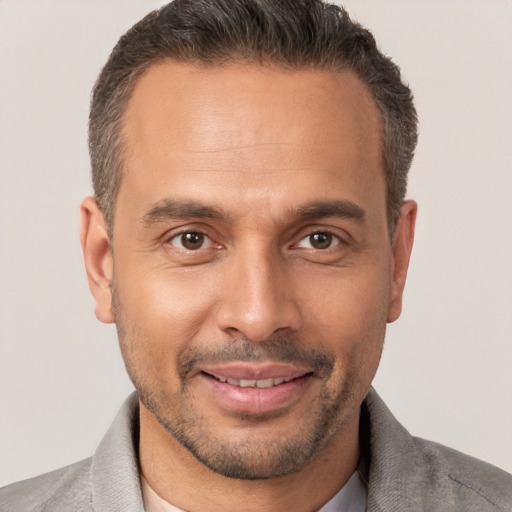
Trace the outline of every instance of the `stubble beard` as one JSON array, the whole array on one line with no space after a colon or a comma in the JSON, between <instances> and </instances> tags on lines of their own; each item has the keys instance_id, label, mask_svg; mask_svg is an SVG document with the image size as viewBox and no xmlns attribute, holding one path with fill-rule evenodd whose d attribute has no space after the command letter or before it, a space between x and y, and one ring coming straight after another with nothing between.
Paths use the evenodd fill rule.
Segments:
<instances>
[{"instance_id":1,"label":"stubble beard","mask_svg":"<svg viewBox=\"0 0 512 512\"><path fill-rule=\"evenodd\" d=\"M183 383L179 392L172 396L164 392L160 392L141 382L134 368L129 368L128 372L143 404L157 419L167 432L192 453L196 459L213 471L226 477L245 480L267 479L285 476L300 470L325 449L349 419L346 411L353 411L358 405L352 394L353 387L348 381L334 398L324 388L319 398L308 413L310 420L297 427L296 432L291 432L285 437L266 437L264 441L251 436L250 431L258 429L258 425L271 423L274 419L272 414L248 415L241 413L236 416L237 422L246 423L249 434L241 441L233 441L228 435L216 434L210 423L193 405L187 384ZM177 415L176 409L168 408L167 404L177 402L182 404Z\"/></svg>"},{"instance_id":2,"label":"stubble beard","mask_svg":"<svg viewBox=\"0 0 512 512\"><path fill-rule=\"evenodd\" d=\"M151 373L138 368L136 350L145 344L138 334L136 326L126 326L119 303L115 301L116 323L121 350L128 374L137 391L139 399L171 436L192 453L195 458L211 470L225 477L244 480L270 479L285 476L301 470L325 449L359 408L362 393L357 370L349 360L346 364L343 381L334 392L325 384L334 370L335 357L319 349L305 349L300 341L292 338L275 338L255 344L245 339L231 339L216 350L209 349L189 348L179 356L178 369L181 385L178 390L171 392L158 386L158 378L151 380ZM317 399L311 406L307 420L285 438L275 438L259 440L248 435L241 441L234 441L227 436L216 434L206 418L195 408L190 392L188 376L199 362L256 361L270 361L306 364L315 368L315 378L320 380L321 390ZM246 422L249 430L258 428L258 422L272 422L272 415L256 416L239 414L239 420Z\"/></svg>"}]
</instances>

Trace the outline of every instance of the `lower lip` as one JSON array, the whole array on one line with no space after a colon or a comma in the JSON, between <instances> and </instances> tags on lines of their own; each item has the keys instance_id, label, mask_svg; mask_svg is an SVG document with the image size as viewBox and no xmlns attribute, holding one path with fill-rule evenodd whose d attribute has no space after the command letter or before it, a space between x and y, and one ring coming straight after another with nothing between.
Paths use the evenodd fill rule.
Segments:
<instances>
[{"instance_id":1,"label":"lower lip","mask_svg":"<svg viewBox=\"0 0 512 512\"><path fill-rule=\"evenodd\" d=\"M260 414L273 412L283 408L287 408L297 402L304 393L307 386L311 383L312 375L307 375L282 384L267 388L249 387L245 388L225 383L205 374L201 374L200 377L209 387L218 402L222 406L229 411L238 412L242 412L248 414Z\"/></svg>"}]
</instances>

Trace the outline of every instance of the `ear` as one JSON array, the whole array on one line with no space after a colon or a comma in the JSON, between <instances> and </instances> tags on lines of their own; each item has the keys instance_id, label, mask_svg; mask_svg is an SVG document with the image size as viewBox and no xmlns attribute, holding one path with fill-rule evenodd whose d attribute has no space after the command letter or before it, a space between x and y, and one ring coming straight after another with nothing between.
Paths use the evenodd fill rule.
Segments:
<instances>
[{"instance_id":1,"label":"ear","mask_svg":"<svg viewBox=\"0 0 512 512\"><path fill-rule=\"evenodd\" d=\"M417 203L411 200L406 200L401 207L401 214L396 226L393 239L391 276L390 297L387 322L394 322L401 315L403 292L406 280L407 272L414 239L414 234L417 211Z\"/></svg>"},{"instance_id":2,"label":"ear","mask_svg":"<svg viewBox=\"0 0 512 512\"><path fill-rule=\"evenodd\" d=\"M96 303L95 313L97 318L103 323L113 323L115 318L112 309L112 294L111 287L113 272L113 261L108 234L108 229L103 215L93 197L87 197L80 205L80 237L89 286Z\"/></svg>"}]
</instances>

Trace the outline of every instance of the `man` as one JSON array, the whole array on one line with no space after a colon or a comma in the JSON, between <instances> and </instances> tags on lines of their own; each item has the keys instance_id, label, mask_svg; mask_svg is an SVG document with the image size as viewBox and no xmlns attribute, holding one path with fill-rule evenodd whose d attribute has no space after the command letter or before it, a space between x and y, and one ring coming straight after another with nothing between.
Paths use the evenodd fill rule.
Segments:
<instances>
[{"instance_id":1,"label":"man","mask_svg":"<svg viewBox=\"0 0 512 512\"><path fill-rule=\"evenodd\" d=\"M398 318L413 239L416 203L404 200L407 175L416 142L416 116L410 91L401 81L398 68L378 52L370 32L351 22L343 10L314 1L180 1L149 15L120 40L95 86L90 117L90 147L95 195L82 203L81 239L90 287L95 299L97 318L106 323L115 322L125 365L139 395L128 400L92 459L4 489L0 502L4 510L211 510L506 510L511 503L511 477L497 469L440 446L413 438L399 425L370 386L380 359L386 324Z\"/></svg>"}]
</instances>

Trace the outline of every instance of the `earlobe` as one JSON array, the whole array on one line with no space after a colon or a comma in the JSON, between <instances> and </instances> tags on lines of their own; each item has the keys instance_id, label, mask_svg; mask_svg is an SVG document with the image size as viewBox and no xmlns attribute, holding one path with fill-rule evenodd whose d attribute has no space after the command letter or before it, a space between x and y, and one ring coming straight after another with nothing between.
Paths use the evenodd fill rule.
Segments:
<instances>
[{"instance_id":1,"label":"earlobe","mask_svg":"<svg viewBox=\"0 0 512 512\"><path fill-rule=\"evenodd\" d=\"M115 318L112 309L112 295L111 286L113 274L113 261L107 227L104 217L93 197L86 197L80 207L80 237L89 286L96 303L95 313L98 319L105 323L113 323Z\"/></svg>"},{"instance_id":2,"label":"earlobe","mask_svg":"<svg viewBox=\"0 0 512 512\"><path fill-rule=\"evenodd\" d=\"M401 207L401 214L396 226L393 240L390 297L387 321L391 323L395 321L400 316L402 308L402 300L414 238L415 224L417 212L417 203L411 200L406 200Z\"/></svg>"}]
</instances>

